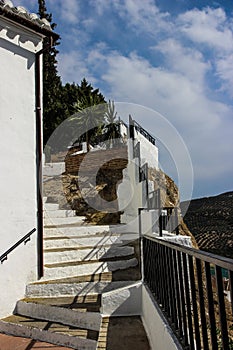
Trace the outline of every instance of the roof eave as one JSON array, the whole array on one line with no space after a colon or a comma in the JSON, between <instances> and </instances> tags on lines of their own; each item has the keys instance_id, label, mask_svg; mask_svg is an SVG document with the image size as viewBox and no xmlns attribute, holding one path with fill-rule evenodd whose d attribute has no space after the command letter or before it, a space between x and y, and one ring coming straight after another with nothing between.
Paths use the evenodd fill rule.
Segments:
<instances>
[{"instance_id":1,"label":"roof eave","mask_svg":"<svg viewBox=\"0 0 233 350\"><path fill-rule=\"evenodd\" d=\"M59 39L60 37L58 34L47 28L45 26L43 27L36 23L31 20L30 20L25 17L19 15L5 8L1 8L0 6L0 16L2 16L10 20L23 26L32 30L37 33L41 34L46 37L52 37L54 41Z\"/></svg>"}]
</instances>

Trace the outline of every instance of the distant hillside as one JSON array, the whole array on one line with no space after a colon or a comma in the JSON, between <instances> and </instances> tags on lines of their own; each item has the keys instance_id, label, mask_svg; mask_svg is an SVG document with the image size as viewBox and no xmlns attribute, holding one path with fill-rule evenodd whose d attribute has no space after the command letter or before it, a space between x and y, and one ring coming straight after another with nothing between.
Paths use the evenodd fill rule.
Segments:
<instances>
[{"instance_id":1,"label":"distant hillside","mask_svg":"<svg viewBox=\"0 0 233 350\"><path fill-rule=\"evenodd\" d=\"M184 221L191 232L194 236L200 249L216 254L222 255L228 257L233 258L233 192L228 192L212 197L208 197L192 200L190 203L189 209L184 217ZM181 212L187 203L188 202L181 202Z\"/></svg>"}]
</instances>

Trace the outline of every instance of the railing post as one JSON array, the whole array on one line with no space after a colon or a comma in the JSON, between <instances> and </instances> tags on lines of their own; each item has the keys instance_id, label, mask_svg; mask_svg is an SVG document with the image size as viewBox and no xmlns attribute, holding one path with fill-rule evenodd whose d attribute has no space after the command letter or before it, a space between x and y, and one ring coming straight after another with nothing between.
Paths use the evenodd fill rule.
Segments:
<instances>
[{"instance_id":1,"label":"railing post","mask_svg":"<svg viewBox=\"0 0 233 350\"><path fill-rule=\"evenodd\" d=\"M134 139L134 122L130 114L129 117L129 136L133 141Z\"/></svg>"},{"instance_id":2,"label":"railing post","mask_svg":"<svg viewBox=\"0 0 233 350\"><path fill-rule=\"evenodd\" d=\"M218 266L216 266L215 269L216 276L217 292L218 297L219 313L220 319L221 335L222 349L225 350L229 350L228 333L227 329L226 312L224 299L223 286L223 282L221 268Z\"/></svg>"},{"instance_id":3,"label":"railing post","mask_svg":"<svg viewBox=\"0 0 233 350\"><path fill-rule=\"evenodd\" d=\"M205 308L204 289L203 280L202 267L202 263L200 259L198 258L196 258L197 277L198 287L199 300L200 314L201 325L202 333L203 348L204 350L208 350L209 348L208 341L207 326Z\"/></svg>"},{"instance_id":4,"label":"railing post","mask_svg":"<svg viewBox=\"0 0 233 350\"><path fill-rule=\"evenodd\" d=\"M175 222L175 227L176 235L179 235L179 227L178 212L178 208L176 207L174 207Z\"/></svg>"},{"instance_id":5,"label":"railing post","mask_svg":"<svg viewBox=\"0 0 233 350\"><path fill-rule=\"evenodd\" d=\"M138 216L139 232L139 246L141 258L141 273L142 281L144 281L144 267L143 250L143 241L142 226L141 213L144 208L138 208Z\"/></svg>"},{"instance_id":6,"label":"railing post","mask_svg":"<svg viewBox=\"0 0 233 350\"><path fill-rule=\"evenodd\" d=\"M158 208L159 214L158 212L159 216L159 236L162 237L162 216L161 201L161 196L160 189L158 189Z\"/></svg>"},{"instance_id":7,"label":"railing post","mask_svg":"<svg viewBox=\"0 0 233 350\"><path fill-rule=\"evenodd\" d=\"M214 308L213 292L212 285L211 277L210 264L207 262L205 262L205 268L206 284L207 294L208 308L210 324L210 328L212 344L212 350L218 350L217 335L216 326L216 322Z\"/></svg>"}]
</instances>

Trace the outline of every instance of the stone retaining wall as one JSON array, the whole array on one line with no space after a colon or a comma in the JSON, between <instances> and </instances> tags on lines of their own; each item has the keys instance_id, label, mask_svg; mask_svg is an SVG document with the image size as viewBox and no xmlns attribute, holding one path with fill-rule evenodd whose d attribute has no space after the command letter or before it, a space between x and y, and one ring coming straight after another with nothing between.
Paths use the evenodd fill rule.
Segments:
<instances>
[{"instance_id":1,"label":"stone retaining wall","mask_svg":"<svg viewBox=\"0 0 233 350\"><path fill-rule=\"evenodd\" d=\"M128 161L128 157L127 146L121 146L121 147L104 150L94 151L89 152L84 154L72 155L70 151L65 160L65 167L66 173L71 174L78 175L81 163L83 162L82 166L85 167L85 171L92 173L101 163L101 169L124 169L127 165Z\"/></svg>"}]
</instances>

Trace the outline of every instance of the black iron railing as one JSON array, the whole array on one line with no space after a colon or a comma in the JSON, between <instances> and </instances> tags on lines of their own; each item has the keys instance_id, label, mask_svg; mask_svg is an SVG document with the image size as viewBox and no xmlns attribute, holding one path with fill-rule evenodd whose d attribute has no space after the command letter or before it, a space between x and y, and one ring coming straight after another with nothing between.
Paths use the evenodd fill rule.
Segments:
<instances>
[{"instance_id":1,"label":"black iron railing","mask_svg":"<svg viewBox=\"0 0 233 350\"><path fill-rule=\"evenodd\" d=\"M30 242L30 236L37 230L34 228L23 237L10 248L3 254L0 256L0 260L2 264L6 259L7 261L8 257L9 253L10 253L22 243L24 242L25 245L29 240Z\"/></svg>"},{"instance_id":2,"label":"black iron railing","mask_svg":"<svg viewBox=\"0 0 233 350\"><path fill-rule=\"evenodd\" d=\"M156 139L148 132L138 123L134 120L133 120L131 116L129 116L129 130L130 130L129 134L130 138L134 139L134 129L139 132L140 132L140 134L144 136L148 141L154 145L156 145Z\"/></svg>"},{"instance_id":3,"label":"black iron railing","mask_svg":"<svg viewBox=\"0 0 233 350\"><path fill-rule=\"evenodd\" d=\"M144 281L148 286L171 326L180 341L181 345L186 349L211 349L215 350L220 349L226 350L233 349L233 260L222 257L194 249L153 238L145 236L143 242ZM226 282L223 277L223 268L227 277L228 291L224 291L224 286Z\"/></svg>"},{"instance_id":4,"label":"black iron railing","mask_svg":"<svg viewBox=\"0 0 233 350\"><path fill-rule=\"evenodd\" d=\"M154 137L148 132L138 123L135 121L133 121L134 123L135 130L139 132L150 142L154 145L156 145L156 141Z\"/></svg>"}]
</instances>

